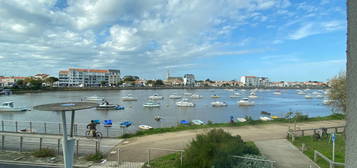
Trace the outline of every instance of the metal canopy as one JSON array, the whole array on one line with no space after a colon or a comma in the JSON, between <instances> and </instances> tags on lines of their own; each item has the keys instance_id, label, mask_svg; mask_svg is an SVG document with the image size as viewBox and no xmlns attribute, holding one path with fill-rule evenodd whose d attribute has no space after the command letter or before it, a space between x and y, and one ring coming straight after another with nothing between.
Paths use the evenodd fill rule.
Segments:
<instances>
[{"instance_id":1,"label":"metal canopy","mask_svg":"<svg viewBox=\"0 0 357 168\"><path fill-rule=\"evenodd\" d=\"M60 112L71 111L81 110L86 109L93 108L99 105L97 103L87 102L65 102L63 103L56 103L40 105L33 107L35 110L44 111L56 111Z\"/></svg>"},{"instance_id":2,"label":"metal canopy","mask_svg":"<svg viewBox=\"0 0 357 168\"><path fill-rule=\"evenodd\" d=\"M41 105L33 107L35 110L46 111L52 111L61 112L62 117L63 137L63 147L64 167L67 168L72 168L73 166L73 160L75 140L73 137L74 124L75 112L76 110L80 110L92 108L93 108L99 105L97 103L87 102L65 102L63 103L57 103ZM70 133L70 135L68 138L67 132L66 111L71 111Z\"/></svg>"}]
</instances>

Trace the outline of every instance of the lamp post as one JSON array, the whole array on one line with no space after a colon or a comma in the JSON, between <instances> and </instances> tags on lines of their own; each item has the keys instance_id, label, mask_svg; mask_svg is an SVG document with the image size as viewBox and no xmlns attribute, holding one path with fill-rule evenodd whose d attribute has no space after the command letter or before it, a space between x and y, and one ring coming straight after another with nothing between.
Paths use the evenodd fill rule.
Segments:
<instances>
[{"instance_id":1,"label":"lamp post","mask_svg":"<svg viewBox=\"0 0 357 168\"><path fill-rule=\"evenodd\" d=\"M74 126L75 110L80 110L92 108L97 106L98 104L97 103L85 102L66 102L64 103L60 103L48 104L36 106L34 108L35 110L44 111L51 111L60 112L62 117L63 137L62 145L63 149L64 165L65 168L72 168L73 166L74 147L75 143L75 139L73 138ZM71 113L70 130L69 136L68 137L67 129L66 112L68 111L72 112Z\"/></svg>"}]
</instances>

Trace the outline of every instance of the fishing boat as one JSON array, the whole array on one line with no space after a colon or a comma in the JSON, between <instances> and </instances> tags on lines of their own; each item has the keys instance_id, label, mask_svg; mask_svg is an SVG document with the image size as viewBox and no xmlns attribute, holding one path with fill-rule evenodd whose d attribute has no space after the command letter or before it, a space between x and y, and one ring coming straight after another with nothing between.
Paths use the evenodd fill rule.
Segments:
<instances>
[{"instance_id":1,"label":"fishing boat","mask_svg":"<svg viewBox=\"0 0 357 168\"><path fill-rule=\"evenodd\" d=\"M104 102L97 106L96 109L101 110L124 110L124 106L122 106L114 104L110 104L106 101L104 101Z\"/></svg>"},{"instance_id":2,"label":"fishing boat","mask_svg":"<svg viewBox=\"0 0 357 168\"><path fill-rule=\"evenodd\" d=\"M221 107L229 105L228 104L224 102L216 101L215 102L211 102L211 105L214 107Z\"/></svg>"},{"instance_id":3,"label":"fishing boat","mask_svg":"<svg viewBox=\"0 0 357 168\"><path fill-rule=\"evenodd\" d=\"M149 96L149 99L154 100L162 100L163 98L164 97L159 95L159 94L155 94L151 96Z\"/></svg>"},{"instance_id":4,"label":"fishing boat","mask_svg":"<svg viewBox=\"0 0 357 168\"><path fill-rule=\"evenodd\" d=\"M179 99L183 97L179 95L178 95L175 93L171 95L170 94L169 99Z\"/></svg>"},{"instance_id":5,"label":"fishing boat","mask_svg":"<svg viewBox=\"0 0 357 168\"><path fill-rule=\"evenodd\" d=\"M212 98L219 98L221 97L215 94L210 97Z\"/></svg>"},{"instance_id":6,"label":"fishing boat","mask_svg":"<svg viewBox=\"0 0 357 168\"><path fill-rule=\"evenodd\" d=\"M158 103L152 102L148 102L143 105L145 107L155 108L160 107L160 104Z\"/></svg>"},{"instance_id":7,"label":"fishing boat","mask_svg":"<svg viewBox=\"0 0 357 168\"><path fill-rule=\"evenodd\" d=\"M237 118L237 121L241 122L245 122L248 121L244 118Z\"/></svg>"},{"instance_id":8,"label":"fishing boat","mask_svg":"<svg viewBox=\"0 0 357 168\"><path fill-rule=\"evenodd\" d=\"M256 92L251 92L249 96L247 97L253 99L258 98L258 96L254 93Z\"/></svg>"},{"instance_id":9,"label":"fishing boat","mask_svg":"<svg viewBox=\"0 0 357 168\"><path fill-rule=\"evenodd\" d=\"M176 102L176 105L179 107L193 107L196 105L193 103L188 101L188 99L183 99L180 101Z\"/></svg>"},{"instance_id":10,"label":"fishing boat","mask_svg":"<svg viewBox=\"0 0 357 168\"><path fill-rule=\"evenodd\" d=\"M281 93L278 89L277 91L273 92L274 95L281 95Z\"/></svg>"},{"instance_id":11,"label":"fishing boat","mask_svg":"<svg viewBox=\"0 0 357 168\"><path fill-rule=\"evenodd\" d=\"M238 102L239 105L242 106L250 106L255 105L255 102L253 101L249 101L249 99L248 98L244 98L239 101Z\"/></svg>"},{"instance_id":12,"label":"fishing boat","mask_svg":"<svg viewBox=\"0 0 357 168\"><path fill-rule=\"evenodd\" d=\"M186 120L182 120L181 119L180 124L186 125L190 124L190 122Z\"/></svg>"},{"instance_id":13,"label":"fishing boat","mask_svg":"<svg viewBox=\"0 0 357 168\"><path fill-rule=\"evenodd\" d=\"M269 121L273 119L269 117L268 117L260 117L260 120L265 121Z\"/></svg>"},{"instance_id":14,"label":"fishing boat","mask_svg":"<svg viewBox=\"0 0 357 168\"><path fill-rule=\"evenodd\" d=\"M130 94L128 94L128 95L121 98L122 101L137 101L137 98L134 97Z\"/></svg>"},{"instance_id":15,"label":"fishing boat","mask_svg":"<svg viewBox=\"0 0 357 168\"><path fill-rule=\"evenodd\" d=\"M192 124L197 125L204 125L204 122L200 120L192 120Z\"/></svg>"},{"instance_id":16,"label":"fishing boat","mask_svg":"<svg viewBox=\"0 0 357 168\"><path fill-rule=\"evenodd\" d=\"M91 101L103 101L104 99L104 97L92 96L88 97L87 96L86 100Z\"/></svg>"},{"instance_id":17,"label":"fishing boat","mask_svg":"<svg viewBox=\"0 0 357 168\"><path fill-rule=\"evenodd\" d=\"M137 127L143 130L148 130L154 128L148 125L140 125Z\"/></svg>"},{"instance_id":18,"label":"fishing boat","mask_svg":"<svg viewBox=\"0 0 357 168\"><path fill-rule=\"evenodd\" d=\"M0 104L0 112L19 112L26 111L29 109L22 107L16 107L14 106L14 102L12 101L8 101L10 102L3 102L1 106Z\"/></svg>"},{"instance_id":19,"label":"fishing boat","mask_svg":"<svg viewBox=\"0 0 357 168\"><path fill-rule=\"evenodd\" d=\"M313 97L313 96L309 94L304 96L306 99L312 99Z\"/></svg>"},{"instance_id":20,"label":"fishing boat","mask_svg":"<svg viewBox=\"0 0 357 168\"><path fill-rule=\"evenodd\" d=\"M120 123L120 127L125 128L126 128L132 125L133 123L130 121L125 121Z\"/></svg>"},{"instance_id":21,"label":"fishing boat","mask_svg":"<svg viewBox=\"0 0 357 168\"><path fill-rule=\"evenodd\" d=\"M202 96L197 94L194 94L190 97L194 99L198 99L202 98Z\"/></svg>"}]
</instances>

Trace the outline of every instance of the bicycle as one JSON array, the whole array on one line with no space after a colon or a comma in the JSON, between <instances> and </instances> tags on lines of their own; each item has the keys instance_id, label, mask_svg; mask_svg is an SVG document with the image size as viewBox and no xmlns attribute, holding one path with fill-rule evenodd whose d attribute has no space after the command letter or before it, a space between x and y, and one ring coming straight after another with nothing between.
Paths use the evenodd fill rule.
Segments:
<instances>
[{"instance_id":1,"label":"bicycle","mask_svg":"<svg viewBox=\"0 0 357 168\"><path fill-rule=\"evenodd\" d=\"M104 136L103 135L100 131L95 131L94 135L95 133L95 135L94 137L91 130L86 130L85 135L87 138L91 138L92 137L93 138L100 139Z\"/></svg>"}]
</instances>

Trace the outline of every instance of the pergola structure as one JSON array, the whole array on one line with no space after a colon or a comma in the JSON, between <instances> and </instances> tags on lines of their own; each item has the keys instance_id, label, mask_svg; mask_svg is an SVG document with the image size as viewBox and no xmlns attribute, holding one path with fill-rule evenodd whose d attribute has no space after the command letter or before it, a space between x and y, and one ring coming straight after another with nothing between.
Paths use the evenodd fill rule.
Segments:
<instances>
[{"instance_id":1,"label":"pergola structure","mask_svg":"<svg viewBox=\"0 0 357 168\"><path fill-rule=\"evenodd\" d=\"M98 104L97 103L85 102L66 102L64 103L59 103L47 104L36 106L34 108L35 110L44 111L51 111L60 112L62 115L63 137L63 141L62 145L63 149L64 167L67 168L72 168L73 164L74 149L75 139L73 138L74 126L75 111L80 110L92 108L97 106ZM71 111L70 131L69 137L68 138L67 130L66 113L67 111Z\"/></svg>"}]
</instances>

